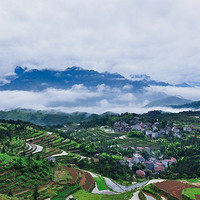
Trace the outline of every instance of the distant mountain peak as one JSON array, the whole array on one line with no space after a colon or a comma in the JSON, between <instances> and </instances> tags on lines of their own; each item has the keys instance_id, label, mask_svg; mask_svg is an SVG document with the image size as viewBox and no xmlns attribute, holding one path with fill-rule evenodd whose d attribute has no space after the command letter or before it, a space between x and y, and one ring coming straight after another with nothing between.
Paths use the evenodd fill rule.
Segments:
<instances>
[{"instance_id":1,"label":"distant mountain peak","mask_svg":"<svg viewBox=\"0 0 200 200\"><path fill-rule=\"evenodd\" d=\"M136 74L138 75L131 74L130 76L132 80L145 80L150 81L151 79L151 77L145 74L138 74L140 75Z\"/></svg>"},{"instance_id":2,"label":"distant mountain peak","mask_svg":"<svg viewBox=\"0 0 200 200\"><path fill-rule=\"evenodd\" d=\"M21 66L16 66L15 71L14 69L15 74L20 75L22 75L27 69L27 67L22 68Z\"/></svg>"},{"instance_id":3,"label":"distant mountain peak","mask_svg":"<svg viewBox=\"0 0 200 200\"><path fill-rule=\"evenodd\" d=\"M65 72L66 71L80 71L85 70L81 67L75 66L70 67L66 68Z\"/></svg>"},{"instance_id":4,"label":"distant mountain peak","mask_svg":"<svg viewBox=\"0 0 200 200\"><path fill-rule=\"evenodd\" d=\"M190 100L182 98L184 97L178 96L167 96L169 97L159 99L151 102L147 105L144 107L167 107L173 105L182 105L187 104L193 102Z\"/></svg>"},{"instance_id":5,"label":"distant mountain peak","mask_svg":"<svg viewBox=\"0 0 200 200\"><path fill-rule=\"evenodd\" d=\"M134 89L134 93L144 88L149 86L145 81L136 82L132 81L125 78L121 75L117 73L111 73L107 72L101 73L97 71L93 70L84 69L80 67L74 66L68 68L64 70L40 69L33 69L29 70L29 69L18 66L15 69L16 76L11 77L10 82L5 83L5 84L0 86L0 90L11 90L40 91L44 90L48 88L63 89L68 89L73 87L73 85L79 85L81 84L91 89L95 89L99 85L103 84L108 86L112 88L122 88L126 85L132 85Z\"/></svg>"}]
</instances>

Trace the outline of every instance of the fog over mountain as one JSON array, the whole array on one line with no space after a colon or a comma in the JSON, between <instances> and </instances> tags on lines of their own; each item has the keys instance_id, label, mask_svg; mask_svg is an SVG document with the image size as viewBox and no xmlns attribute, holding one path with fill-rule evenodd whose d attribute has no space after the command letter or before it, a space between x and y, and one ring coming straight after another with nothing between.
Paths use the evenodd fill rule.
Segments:
<instances>
[{"instance_id":1,"label":"fog over mountain","mask_svg":"<svg viewBox=\"0 0 200 200\"><path fill-rule=\"evenodd\" d=\"M0 44L0 96L1 100L0 109L13 109L18 107L40 109L59 109L66 112L77 111L85 111L101 113L106 111L121 112L142 112L147 109L143 107L153 101L170 96L179 96L189 100L196 101L200 100L200 72L199 67L200 59L199 55L200 47L199 37L200 33L200 2L196 0L187 1L137 0L112 0L108 1L104 0L89 0L85 1L77 0L56 0L36 0L31 2L24 0L19 1L11 0L0 2L0 21L1 25ZM81 66L82 68L71 66Z\"/></svg>"},{"instance_id":2,"label":"fog over mountain","mask_svg":"<svg viewBox=\"0 0 200 200\"><path fill-rule=\"evenodd\" d=\"M179 109L174 109L167 107L160 103L160 99L166 98L170 96L177 101L171 101L173 105L180 105L184 103L191 102L190 100L196 100L200 98L200 88L190 86L186 87L176 86L168 83L152 80L148 75L140 75L130 76L133 78L127 79L118 73L110 73L106 72L102 73L94 70L87 70L80 67L69 67L62 71L46 69L41 70L16 67L12 75L3 77L5 81L1 83L0 92L1 103L0 108L2 110L11 110L17 108L21 108L41 110L56 110L66 112L77 112L75 111L94 113L102 113L108 111L119 113L128 111L142 113L154 109L161 109L165 111L179 112ZM145 107L148 103L152 104L154 108ZM182 98L189 98L187 101ZM155 101L154 104L149 102Z\"/></svg>"}]
</instances>

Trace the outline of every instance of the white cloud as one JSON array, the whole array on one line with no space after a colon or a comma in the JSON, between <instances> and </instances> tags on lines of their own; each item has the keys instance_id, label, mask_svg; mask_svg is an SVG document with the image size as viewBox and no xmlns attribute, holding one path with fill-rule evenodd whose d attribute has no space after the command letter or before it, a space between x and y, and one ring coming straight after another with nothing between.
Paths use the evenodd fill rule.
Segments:
<instances>
[{"instance_id":1,"label":"white cloud","mask_svg":"<svg viewBox=\"0 0 200 200\"><path fill-rule=\"evenodd\" d=\"M150 75L155 79L173 82L178 82L192 80L198 80L200 74L199 67L200 59L199 55L200 45L200 41L199 37L200 31L200 4L199 0L170 0L166 1L160 0L108 0L88 0L84 1L80 0L39 0L31 1L23 0L19 1L11 0L0 0L0 21L1 25L0 30L0 75L11 72L16 65L28 66L29 67L63 69L68 66L75 65L82 66L88 68L94 68L100 71L106 71L117 72L127 75L133 73L146 73Z\"/></svg>"},{"instance_id":2,"label":"white cloud","mask_svg":"<svg viewBox=\"0 0 200 200\"><path fill-rule=\"evenodd\" d=\"M151 94L155 92L163 92L170 96L181 96L181 97L195 101L199 101L200 99L200 87L180 87L168 86L164 87L160 86L151 86L145 89Z\"/></svg>"},{"instance_id":3,"label":"white cloud","mask_svg":"<svg viewBox=\"0 0 200 200\"><path fill-rule=\"evenodd\" d=\"M143 100L138 99L139 97L133 95L132 93L121 91L118 89L112 89L104 85L98 86L95 90L91 90L82 85L74 85L71 89L65 90L61 90L50 88L41 92L25 91L0 91L0 100L1 98L0 110L9 110L17 108L23 108L41 110L52 110L52 109L64 112L71 112L80 111L78 112L101 113L109 111L118 113L127 112L143 113L152 110L152 108L143 108L148 102L147 100L141 101ZM165 87L151 87L147 89L147 97L157 93L165 91L169 95L180 95L184 97L191 96L195 99L199 98L197 94L200 94L200 88L195 88L190 90L187 88ZM166 111L167 112L178 112L182 110L167 108L157 108L153 108L153 109Z\"/></svg>"}]
</instances>

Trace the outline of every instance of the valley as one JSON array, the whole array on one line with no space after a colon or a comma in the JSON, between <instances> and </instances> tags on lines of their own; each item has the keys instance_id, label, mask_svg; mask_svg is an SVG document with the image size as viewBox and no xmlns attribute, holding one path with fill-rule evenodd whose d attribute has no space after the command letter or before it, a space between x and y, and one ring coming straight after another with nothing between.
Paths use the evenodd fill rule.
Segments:
<instances>
[{"instance_id":1,"label":"valley","mask_svg":"<svg viewBox=\"0 0 200 200\"><path fill-rule=\"evenodd\" d=\"M60 200L65 198L70 195L72 199L131 199L137 198L144 199L155 198L153 199L168 198L181 199L190 194L183 186L178 196L172 192L165 190L165 182L173 180L180 181L186 180L189 184L186 188L196 188L195 193L198 196L198 179L194 179L200 176L198 168L200 160L199 156L200 130L198 126L199 118L194 118L192 113L167 114L158 112L151 112L141 115L126 113L119 115L109 115L96 119L79 123L80 124L72 123L57 127L42 126L35 125L29 122L6 120L0 120L0 147L1 151L0 158L0 193L5 196L5 199L51 199ZM164 186L160 188L156 182L163 181ZM190 180L197 180L196 183L190 183ZM194 165L188 165L191 161Z\"/></svg>"}]
</instances>

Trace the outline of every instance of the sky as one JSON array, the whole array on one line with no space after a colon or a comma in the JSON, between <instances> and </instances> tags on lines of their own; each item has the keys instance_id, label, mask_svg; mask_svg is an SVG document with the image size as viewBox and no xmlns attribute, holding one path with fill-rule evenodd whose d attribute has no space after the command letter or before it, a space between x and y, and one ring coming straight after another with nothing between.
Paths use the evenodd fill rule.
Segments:
<instances>
[{"instance_id":1,"label":"sky","mask_svg":"<svg viewBox=\"0 0 200 200\"><path fill-rule=\"evenodd\" d=\"M200 0L130 0L61 0L36 0L32 1L24 0L0 0L0 78L7 73L12 72L17 65L40 69L45 68L58 69L62 70L71 66L80 66L87 69L93 69L101 71L117 72L127 77L131 74L146 74L151 75L152 79L166 81L172 83L176 83L192 81L199 81L200 73L200 19Z\"/></svg>"}]
</instances>

